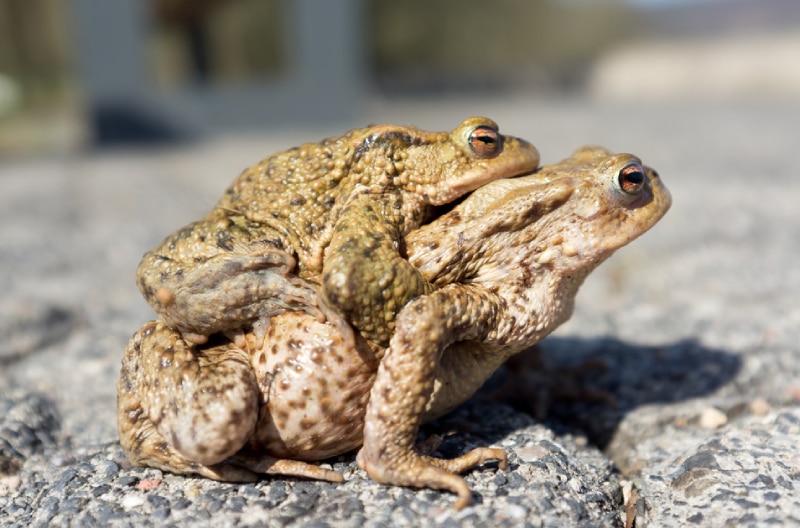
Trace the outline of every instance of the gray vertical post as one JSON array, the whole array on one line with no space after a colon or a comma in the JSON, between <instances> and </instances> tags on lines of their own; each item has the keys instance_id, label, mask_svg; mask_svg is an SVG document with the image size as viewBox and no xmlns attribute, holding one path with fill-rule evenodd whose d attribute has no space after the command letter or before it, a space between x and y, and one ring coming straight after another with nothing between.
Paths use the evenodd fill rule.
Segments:
<instances>
[{"instance_id":1,"label":"gray vertical post","mask_svg":"<svg viewBox=\"0 0 800 528\"><path fill-rule=\"evenodd\" d=\"M228 87L217 84L189 85L172 92L158 91L150 80L147 54L148 38L148 21L143 0L72 0L77 30L78 52L91 119L99 142L164 139L248 127L262 127L290 122L311 123L353 118L364 92L362 40L362 4L360 0L290 0L285 5L288 42L288 71L278 79L257 81L246 86Z\"/></svg>"}]
</instances>

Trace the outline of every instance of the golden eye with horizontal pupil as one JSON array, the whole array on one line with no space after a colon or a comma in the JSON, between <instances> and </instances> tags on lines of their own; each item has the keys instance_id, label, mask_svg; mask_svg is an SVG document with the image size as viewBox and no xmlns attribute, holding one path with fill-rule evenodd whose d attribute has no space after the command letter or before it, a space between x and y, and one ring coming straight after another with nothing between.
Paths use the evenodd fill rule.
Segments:
<instances>
[{"instance_id":1,"label":"golden eye with horizontal pupil","mask_svg":"<svg viewBox=\"0 0 800 528\"><path fill-rule=\"evenodd\" d=\"M638 194L642 189L644 187L645 177L642 167L638 164L634 163L627 166L620 170L618 176L618 187L624 192L631 195Z\"/></svg>"},{"instance_id":2,"label":"golden eye with horizontal pupil","mask_svg":"<svg viewBox=\"0 0 800 528\"><path fill-rule=\"evenodd\" d=\"M469 143L472 150L479 156L486 158L490 158L499 154L502 149L502 138L496 129L486 126L480 126L473 130L469 137Z\"/></svg>"}]
</instances>

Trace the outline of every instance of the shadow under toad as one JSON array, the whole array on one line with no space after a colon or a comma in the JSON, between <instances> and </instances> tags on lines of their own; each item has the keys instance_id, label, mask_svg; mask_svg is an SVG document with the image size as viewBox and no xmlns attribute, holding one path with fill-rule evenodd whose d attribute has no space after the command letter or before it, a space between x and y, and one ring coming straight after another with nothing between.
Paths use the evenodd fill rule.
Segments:
<instances>
[{"instance_id":1,"label":"shadow under toad","mask_svg":"<svg viewBox=\"0 0 800 528\"><path fill-rule=\"evenodd\" d=\"M648 404L668 404L708 395L733 379L741 369L741 357L725 351L708 348L694 340L684 340L661 346L641 346L610 338L589 339L552 337L519 354L507 362L473 398L472 402L500 401L534 417L557 434L585 435L590 442L602 450L606 448L624 417L635 408ZM479 404L480 410L471 413L468 405L464 412L479 421L491 421L491 427L481 428L479 423L470 428L484 441L497 442L521 426L516 420L504 421L484 416L486 407ZM453 418L445 417L423 428L423 433L436 433L438 428L458 429L458 425L473 421L472 417L460 416L458 410Z\"/></svg>"}]
</instances>

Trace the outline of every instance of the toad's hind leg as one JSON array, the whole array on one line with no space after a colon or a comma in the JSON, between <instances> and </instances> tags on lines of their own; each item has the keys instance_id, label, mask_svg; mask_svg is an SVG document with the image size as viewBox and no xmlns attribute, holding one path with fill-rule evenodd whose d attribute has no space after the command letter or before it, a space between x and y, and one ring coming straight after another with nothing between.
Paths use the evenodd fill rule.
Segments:
<instances>
[{"instance_id":1,"label":"toad's hind leg","mask_svg":"<svg viewBox=\"0 0 800 528\"><path fill-rule=\"evenodd\" d=\"M185 342L179 334L161 322L151 321L143 326L131 339L124 353L120 378L117 387L118 424L122 448L135 465L156 467L177 473L196 473L218 480L255 481L255 473L225 461L240 450L254 430L258 415L259 393L254 373L244 352L230 345L226 345L199 350Z\"/></svg>"},{"instance_id":2,"label":"toad's hind leg","mask_svg":"<svg viewBox=\"0 0 800 528\"><path fill-rule=\"evenodd\" d=\"M443 489L456 493L459 497L454 507L460 509L469 504L472 495L464 479L457 474L487 461L496 460L503 470L507 465L507 457L503 450L495 448L481 448L475 449L458 458L446 460L421 455L414 446L422 416L433 391L437 367L444 349L454 341L486 338L485 330L493 327L492 317L497 313L498 301L492 294L470 291L467 285L452 284L430 294L419 297L407 305L399 314L390 347L382 361L371 392L365 420L364 443L356 458L359 464L375 481L388 484Z\"/></svg>"}]
</instances>

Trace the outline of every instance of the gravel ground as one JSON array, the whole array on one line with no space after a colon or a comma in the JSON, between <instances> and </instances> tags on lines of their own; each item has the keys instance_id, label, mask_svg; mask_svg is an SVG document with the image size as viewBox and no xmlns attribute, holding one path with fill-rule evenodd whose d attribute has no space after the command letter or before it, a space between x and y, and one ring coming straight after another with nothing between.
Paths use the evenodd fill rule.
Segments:
<instances>
[{"instance_id":1,"label":"gravel ground","mask_svg":"<svg viewBox=\"0 0 800 528\"><path fill-rule=\"evenodd\" d=\"M232 485L131 467L121 453L115 431L115 383L124 342L151 314L132 281L139 257L171 231L204 214L239 170L270 152L345 130L292 130L235 137L160 149L86 153L65 159L11 160L0 164L0 335L0 526L182 525L215 526L625 526L800 526L800 252L800 174L794 163L800 103L741 102L724 104L609 104L584 100L463 100L374 103L361 122L405 122L432 129L449 129L470 114L494 117L505 132L525 137L538 146L546 163L559 160L581 144L594 143L637 154L659 171L674 197L673 209L657 227L595 271L578 297L576 315L538 349L548 369L528 367L529 385L541 386L545 406L525 400L503 404L480 396L449 417L425 427L423 434L447 434L439 453L449 457L479 445L499 445L510 451L511 469L502 472L491 464L467 475L476 500L460 513L451 509L453 495L375 485L346 456L329 463L347 479L343 486L292 479L265 479L254 485ZM579 382L569 391L553 373L579 369Z\"/></svg>"}]
</instances>

